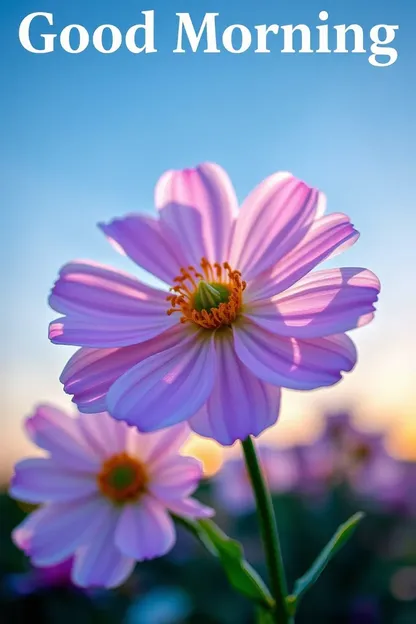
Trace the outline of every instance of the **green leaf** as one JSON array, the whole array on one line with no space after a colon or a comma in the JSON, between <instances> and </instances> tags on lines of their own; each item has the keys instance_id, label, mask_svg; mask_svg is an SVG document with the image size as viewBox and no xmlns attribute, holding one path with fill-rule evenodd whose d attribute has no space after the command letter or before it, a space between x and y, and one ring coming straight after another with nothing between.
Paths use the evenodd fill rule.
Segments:
<instances>
[{"instance_id":1,"label":"green leaf","mask_svg":"<svg viewBox=\"0 0 416 624\"><path fill-rule=\"evenodd\" d=\"M259 603L269 610L274 607L274 601L268 589L261 578L244 558L244 553L243 548L240 543L228 537L215 523L210 520L204 520L194 521L174 516L176 521L183 525L194 534L210 553L219 558L223 568L230 582L235 589L253 601Z\"/></svg>"},{"instance_id":2,"label":"green leaf","mask_svg":"<svg viewBox=\"0 0 416 624\"><path fill-rule=\"evenodd\" d=\"M295 613L297 604L302 596L317 580L330 561L343 545L350 539L358 524L366 515L362 512L358 512L351 517L348 521L341 525L331 539L323 549L309 570L300 578L295 582L294 591L292 595L287 598L288 609L291 614Z\"/></svg>"}]
</instances>

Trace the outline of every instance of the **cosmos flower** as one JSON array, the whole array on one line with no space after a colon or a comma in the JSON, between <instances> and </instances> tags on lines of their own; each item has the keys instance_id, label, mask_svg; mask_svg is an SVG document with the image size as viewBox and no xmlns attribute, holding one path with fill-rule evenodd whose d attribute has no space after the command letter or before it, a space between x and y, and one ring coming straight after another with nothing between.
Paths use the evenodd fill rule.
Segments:
<instances>
[{"instance_id":1,"label":"cosmos flower","mask_svg":"<svg viewBox=\"0 0 416 624\"><path fill-rule=\"evenodd\" d=\"M16 465L10 489L11 495L16 499L44 505L32 513L14 530L13 538L18 547L26 552L35 566L46 567L58 564L73 556L72 581L82 587L113 587L119 585L129 576L136 562L161 556L167 553L175 544L175 528L169 512L193 518L211 516L214 512L190 497L201 477L200 463L193 458L181 456L179 450L189 432L187 425L179 425L168 430L144 435L103 413L95 415L81 415L75 419L50 406L40 406L26 423L26 430L31 439L41 448L48 452L50 456L25 459Z\"/></svg>"},{"instance_id":2,"label":"cosmos flower","mask_svg":"<svg viewBox=\"0 0 416 624\"><path fill-rule=\"evenodd\" d=\"M300 461L301 487L310 492L326 491L328 486L345 483L359 496L387 505L399 504L405 496L405 488L407 483L405 465L391 457L385 449L383 434L361 431L355 426L351 414L346 411L327 416L324 432L312 445L298 448L297 453Z\"/></svg>"},{"instance_id":3,"label":"cosmos flower","mask_svg":"<svg viewBox=\"0 0 416 624\"><path fill-rule=\"evenodd\" d=\"M244 460L241 455L231 458L226 461L214 481L216 495L222 507L230 513L239 514L246 513L256 508L252 489ZM277 448L260 444L257 449L262 469L271 493L276 494L287 492L297 489L299 474L297 459L291 448Z\"/></svg>"},{"instance_id":4,"label":"cosmos flower","mask_svg":"<svg viewBox=\"0 0 416 624\"><path fill-rule=\"evenodd\" d=\"M196 432L226 445L259 433L277 421L281 387L308 390L337 383L343 371L351 371L356 361L356 348L345 332L368 323L372 319L380 285L374 274L363 268L329 269L311 272L318 264L352 245L359 236L345 214L323 216L325 197L318 191L287 173L277 173L264 180L244 201L239 212L235 192L225 172L217 165L205 164L194 170L169 171L158 181L155 196L159 218L134 214L99 226L118 249L166 284L166 290L151 287L124 273L85 260L64 265L50 296L50 306L63 316L50 324L50 339L57 344L81 346L63 371L61 382L82 412L108 411L114 418L128 422L146 433L187 420Z\"/></svg>"}]
</instances>

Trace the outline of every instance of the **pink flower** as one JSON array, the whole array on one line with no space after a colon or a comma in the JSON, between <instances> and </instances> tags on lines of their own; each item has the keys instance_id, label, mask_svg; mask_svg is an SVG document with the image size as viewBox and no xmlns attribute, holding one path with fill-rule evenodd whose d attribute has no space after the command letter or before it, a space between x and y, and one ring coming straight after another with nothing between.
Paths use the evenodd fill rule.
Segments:
<instances>
[{"instance_id":1,"label":"pink flower","mask_svg":"<svg viewBox=\"0 0 416 624\"><path fill-rule=\"evenodd\" d=\"M81 346L63 371L61 381L82 412L109 411L114 418L136 425L141 431L153 431L185 420L198 433L226 445L259 433L277 421L281 387L308 390L337 383L343 371L350 371L356 363L356 348L345 332L371 321L380 283L373 273L363 268L328 269L310 273L320 263L352 245L359 235L344 214L323 215L325 202L323 194L287 173L278 173L267 178L244 201L239 212L235 192L225 172L215 164L204 164L195 170L168 171L157 184L156 197L159 219L134 214L99 226L116 247L171 288L170 292L148 286L128 275L91 262L74 262L64 266L50 296L50 306L63 316L50 324L50 338L54 343Z\"/></svg>"},{"instance_id":2,"label":"pink flower","mask_svg":"<svg viewBox=\"0 0 416 624\"><path fill-rule=\"evenodd\" d=\"M179 455L179 449L189 433L188 425L179 425L166 431L143 435L103 413L95 415L81 415L75 419L50 406L40 406L26 423L26 429L31 439L41 448L49 452L49 456L27 459L17 463L10 489L11 495L17 499L44 506L28 516L14 531L13 538L18 547L26 552L35 566L51 567L73 556L72 581L82 587L100 586L113 587L122 583L131 572L136 562L165 555L173 546L176 540L174 525L169 512L193 518L211 516L214 512L190 497L201 477L200 463L192 458Z\"/></svg>"}]
</instances>

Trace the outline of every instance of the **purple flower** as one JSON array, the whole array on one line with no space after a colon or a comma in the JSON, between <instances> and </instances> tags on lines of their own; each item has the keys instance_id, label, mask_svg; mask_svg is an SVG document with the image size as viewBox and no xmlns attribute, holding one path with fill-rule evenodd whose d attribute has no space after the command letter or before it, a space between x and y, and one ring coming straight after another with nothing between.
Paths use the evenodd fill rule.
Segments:
<instances>
[{"instance_id":1,"label":"purple flower","mask_svg":"<svg viewBox=\"0 0 416 624\"><path fill-rule=\"evenodd\" d=\"M8 588L14 593L21 595L29 595L40 590L56 587L68 588L73 587L71 579L71 572L73 564L72 558L52 566L39 568L32 568L28 571L24 573L11 574L7 578Z\"/></svg>"},{"instance_id":2,"label":"purple flower","mask_svg":"<svg viewBox=\"0 0 416 624\"><path fill-rule=\"evenodd\" d=\"M249 512L256 507L249 478L243 458L239 456L229 459L225 463L215 479L215 489L219 502L228 512L237 514ZM292 491L296 488L299 477L298 463L292 449L279 449L270 446L260 445L258 451L262 469L269 486L271 492L275 494Z\"/></svg>"},{"instance_id":3,"label":"purple flower","mask_svg":"<svg viewBox=\"0 0 416 624\"><path fill-rule=\"evenodd\" d=\"M323 216L325 197L318 191L287 173L277 173L264 180L244 201L239 211L235 193L227 174L216 164L204 164L194 170L168 171L157 184L156 197L159 219L133 214L100 226L109 239L137 264L170 286L170 292L149 286L128 275L91 262L79 261L64 266L50 296L50 306L63 316L50 324L50 339L55 343L83 347L70 359L60 379L82 413L108 411L115 418L136 426L141 431L153 431L187 420L196 432L226 445L259 433L277 421L281 387L308 390L337 383L343 371L350 371L356 363L356 348L345 332L371 321L380 285L374 274L363 268L328 269L310 273L320 263L352 245L359 236L347 216L339 213Z\"/></svg>"},{"instance_id":4,"label":"purple flower","mask_svg":"<svg viewBox=\"0 0 416 624\"><path fill-rule=\"evenodd\" d=\"M33 442L49 453L48 457L25 459L17 464L10 489L11 495L20 500L44 505L27 517L13 532L13 538L18 547L26 552L35 566L44 567L54 566L73 556L72 581L82 587L113 587L119 585L129 576L136 562L165 555L175 543L175 529L169 512L193 518L211 516L214 512L190 497L196 488L201 476L201 465L193 458L181 456L179 450L189 432L187 425L179 425L167 431L144 435L113 419L106 413L70 418L59 410L49 406L40 406L26 423L26 429Z\"/></svg>"},{"instance_id":5,"label":"purple flower","mask_svg":"<svg viewBox=\"0 0 416 624\"><path fill-rule=\"evenodd\" d=\"M65 586L69 586L72 584L71 577L71 573L73 565L73 559L71 558L63 561L55 565L36 569L36 577L39 587Z\"/></svg>"},{"instance_id":6,"label":"purple flower","mask_svg":"<svg viewBox=\"0 0 416 624\"><path fill-rule=\"evenodd\" d=\"M322 436L310 446L297 448L303 479L303 488L310 491L324 490L328 485L346 482L357 495L375 500L381 503L394 504L403 498L404 490L406 486L406 472L404 464L393 459L388 453L384 445L383 435L361 431L354 426L351 415L345 412L328 416Z\"/></svg>"}]
</instances>

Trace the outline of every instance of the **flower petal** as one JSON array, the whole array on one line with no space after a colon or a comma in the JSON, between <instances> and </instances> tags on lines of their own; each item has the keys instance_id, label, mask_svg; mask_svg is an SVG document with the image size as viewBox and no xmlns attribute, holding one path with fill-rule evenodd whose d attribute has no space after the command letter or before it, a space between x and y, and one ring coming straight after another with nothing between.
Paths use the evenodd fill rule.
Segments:
<instances>
[{"instance_id":1,"label":"flower petal","mask_svg":"<svg viewBox=\"0 0 416 624\"><path fill-rule=\"evenodd\" d=\"M29 436L36 445L51 453L57 464L76 470L87 471L95 471L100 463L85 443L80 433L78 421L56 408L49 405L39 405L33 415L26 420L25 428Z\"/></svg>"},{"instance_id":2,"label":"flower petal","mask_svg":"<svg viewBox=\"0 0 416 624\"><path fill-rule=\"evenodd\" d=\"M335 213L316 220L304 238L298 245L280 260L277 264L248 284L245 294L246 299L250 301L269 298L287 289L306 275L320 263L340 253L354 244L360 235L355 229L346 215Z\"/></svg>"},{"instance_id":3,"label":"flower petal","mask_svg":"<svg viewBox=\"0 0 416 624\"><path fill-rule=\"evenodd\" d=\"M102 461L113 455L121 453L125 451L129 434L129 429L126 424L116 421L110 417L108 413L83 414L79 414L79 422L80 430L86 443L100 459Z\"/></svg>"},{"instance_id":4,"label":"flower petal","mask_svg":"<svg viewBox=\"0 0 416 624\"><path fill-rule=\"evenodd\" d=\"M134 366L151 355L169 348L175 345L184 332L184 325L179 324L156 337L143 343L126 347L107 349L97 349L81 348L69 360L61 375L60 379L66 393L74 395L73 399L81 412L86 413L104 412L107 408L106 401L107 394L113 383Z\"/></svg>"},{"instance_id":5,"label":"flower petal","mask_svg":"<svg viewBox=\"0 0 416 624\"><path fill-rule=\"evenodd\" d=\"M175 236L164 223L147 216L133 214L114 220L107 224L100 223L99 227L117 250L131 258L137 264L171 286L173 280L179 273L179 269L188 264L185 257Z\"/></svg>"},{"instance_id":6,"label":"flower petal","mask_svg":"<svg viewBox=\"0 0 416 624\"><path fill-rule=\"evenodd\" d=\"M11 535L13 543L29 557L30 553L33 536L38 528L42 526L44 518L47 517L48 511L51 506L49 505L38 509L26 516L26 518L13 530Z\"/></svg>"},{"instance_id":7,"label":"flower petal","mask_svg":"<svg viewBox=\"0 0 416 624\"><path fill-rule=\"evenodd\" d=\"M52 308L65 316L52 322L50 326L49 336L51 341L57 344L75 345L89 347L110 347L127 346L145 341L159 334L177 322L168 315L167 293L144 284L126 274L95 263L78 261L68 264L63 267L50 295L49 303Z\"/></svg>"},{"instance_id":8,"label":"flower petal","mask_svg":"<svg viewBox=\"0 0 416 624\"><path fill-rule=\"evenodd\" d=\"M108 410L113 417L136 426L142 432L154 431L189 419L207 399L212 389L215 371L215 352L212 337L206 338L204 333L189 328L187 334L177 346L158 353L142 361L117 380L110 390L107 398Z\"/></svg>"},{"instance_id":9,"label":"flower petal","mask_svg":"<svg viewBox=\"0 0 416 624\"><path fill-rule=\"evenodd\" d=\"M287 172L279 172L264 180L248 197L243 203L237 220L231 247L230 265L241 271L244 279L249 280L259 275L277 262L302 240L324 203L324 196Z\"/></svg>"},{"instance_id":10,"label":"flower petal","mask_svg":"<svg viewBox=\"0 0 416 624\"><path fill-rule=\"evenodd\" d=\"M281 336L273 334L253 323L248 322L243 325L234 327L234 342L237 355L241 360L257 377L271 384L299 390L308 390L337 383L341 378L341 371L350 371L356 363L356 351L352 340L344 334L312 339L299 339Z\"/></svg>"},{"instance_id":11,"label":"flower petal","mask_svg":"<svg viewBox=\"0 0 416 624\"><path fill-rule=\"evenodd\" d=\"M140 434L135 427L129 429L128 449L133 455L138 457L143 461L153 470L153 468L169 459L173 455L177 458L180 449L190 435L190 429L188 424L183 422L163 430L145 434Z\"/></svg>"},{"instance_id":12,"label":"flower petal","mask_svg":"<svg viewBox=\"0 0 416 624\"><path fill-rule=\"evenodd\" d=\"M61 502L79 499L92 494L98 490L94 475L70 470L63 468L48 458L33 458L22 460L15 465L15 473L11 481L10 494L16 499L30 503Z\"/></svg>"},{"instance_id":13,"label":"flower petal","mask_svg":"<svg viewBox=\"0 0 416 624\"><path fill-rule=\"evenodd\" d=\"M116 544L122 553L139 561L151 559L162 556L172 549L176 539L175 530L172 519L161 504L149 496L145 496L137 504L124 506L117 528L115 538Z\"/></svg>"},{"instance_id":14,"label":"flower petal","mask_svg":"<svg viewBox=\"0 0 416 624\"><path fill-rule=\"evenodd\" d=\"M251 372L239 359L235 353L231 333L227 336L223 335L216 345L217 355L217 372L213 390L206 404L190 421L191 428L200 435L212 438L224 445L231 445L237 440L243 440L250 435L258 435L277 420L280 403L280 389L272 387L258 379Z\"/></svg>"},{"instance_id":15,"label":"flower petal","mask_svg":"<svg viewBox=\"0 0 416 624\"><path fill-rule=\"evenodd\" d=\"M94 539L87 544L79 548L76 553L72 573L72 579L75 584L84 587L100 587L111 588L122 584L132 572L135 564L134 558L123 555L115 545L115 533L120 514L120 509L109 505L105 512L100 513L99 522Z\"/></svg>"},{"instance_id":16,"label":"flower petal","mask_svg":"<svg viewBox=\"0 0 416 624\"><path fill-rule=\"evenodd\" d=\"M227 259L232 226L237 213L237 199L231 183L225 171L217 165L206 162L195 169L188 169L181 171L169 171L162 176L157 185L155 195L156 206L160 211L161 220L169 226L174 232L183 249L187 249L188 264L198 266L203 256L212 262L223 262Z\"/></svg>"},{"instance_id":17,"label":"flower petal","mask_svg":"<svg viewBox=\"0 0 416 624\"><path fill-rule=\"evenodd\" d=\"M187 498L185 499L168 501L166 507L173 513L179 516L183 516L193 518L209 518L215 516L215 511L211 508L202 504L198 500L191 498Z\"/></svg>"},{"instance_id":18,"label":"flower petal","mask_svg":"<svg viewBox=\"0 0 416 624\"><path fill-rule=\"evenodd\" d=\"M340 333L362 326L370 322L374 315L374 307L380 287L378 279L371 271L359 268L344 268L314 272L302 279L292 288L268 301L264 300L248 304L245 311L247 317L270 332L286 336L311 338Z\"/></svg>"},{"instance_id":19,"label":"flower petal","mask_svg":"<svg viewBox=\"0 0 416 624\"><path fill-rule=\"evenodd\" d=\"M150 475L149 492L158 499L163 502L170 500L185 498L195 491L202 476L202 467L200 462L192 457L177 456L163 461L150 470Z\"/></svg>"},{"instance_id":20,"label":"flower petal","mask_svg":"<svg viewBox=\"0 0 416 624\"><path fill-rule=\"evenodd\" d=\"M92 535L97 524L97 520L102 512L104 502L97 495L78 503L56 503L50 504L35 512L14 531L13 538L16 544L20 547L24 546L25 553L31 557L33 564L39 566L52 566L67 559L75 552L76 548Z\"/></svg>"}]
</instances>

